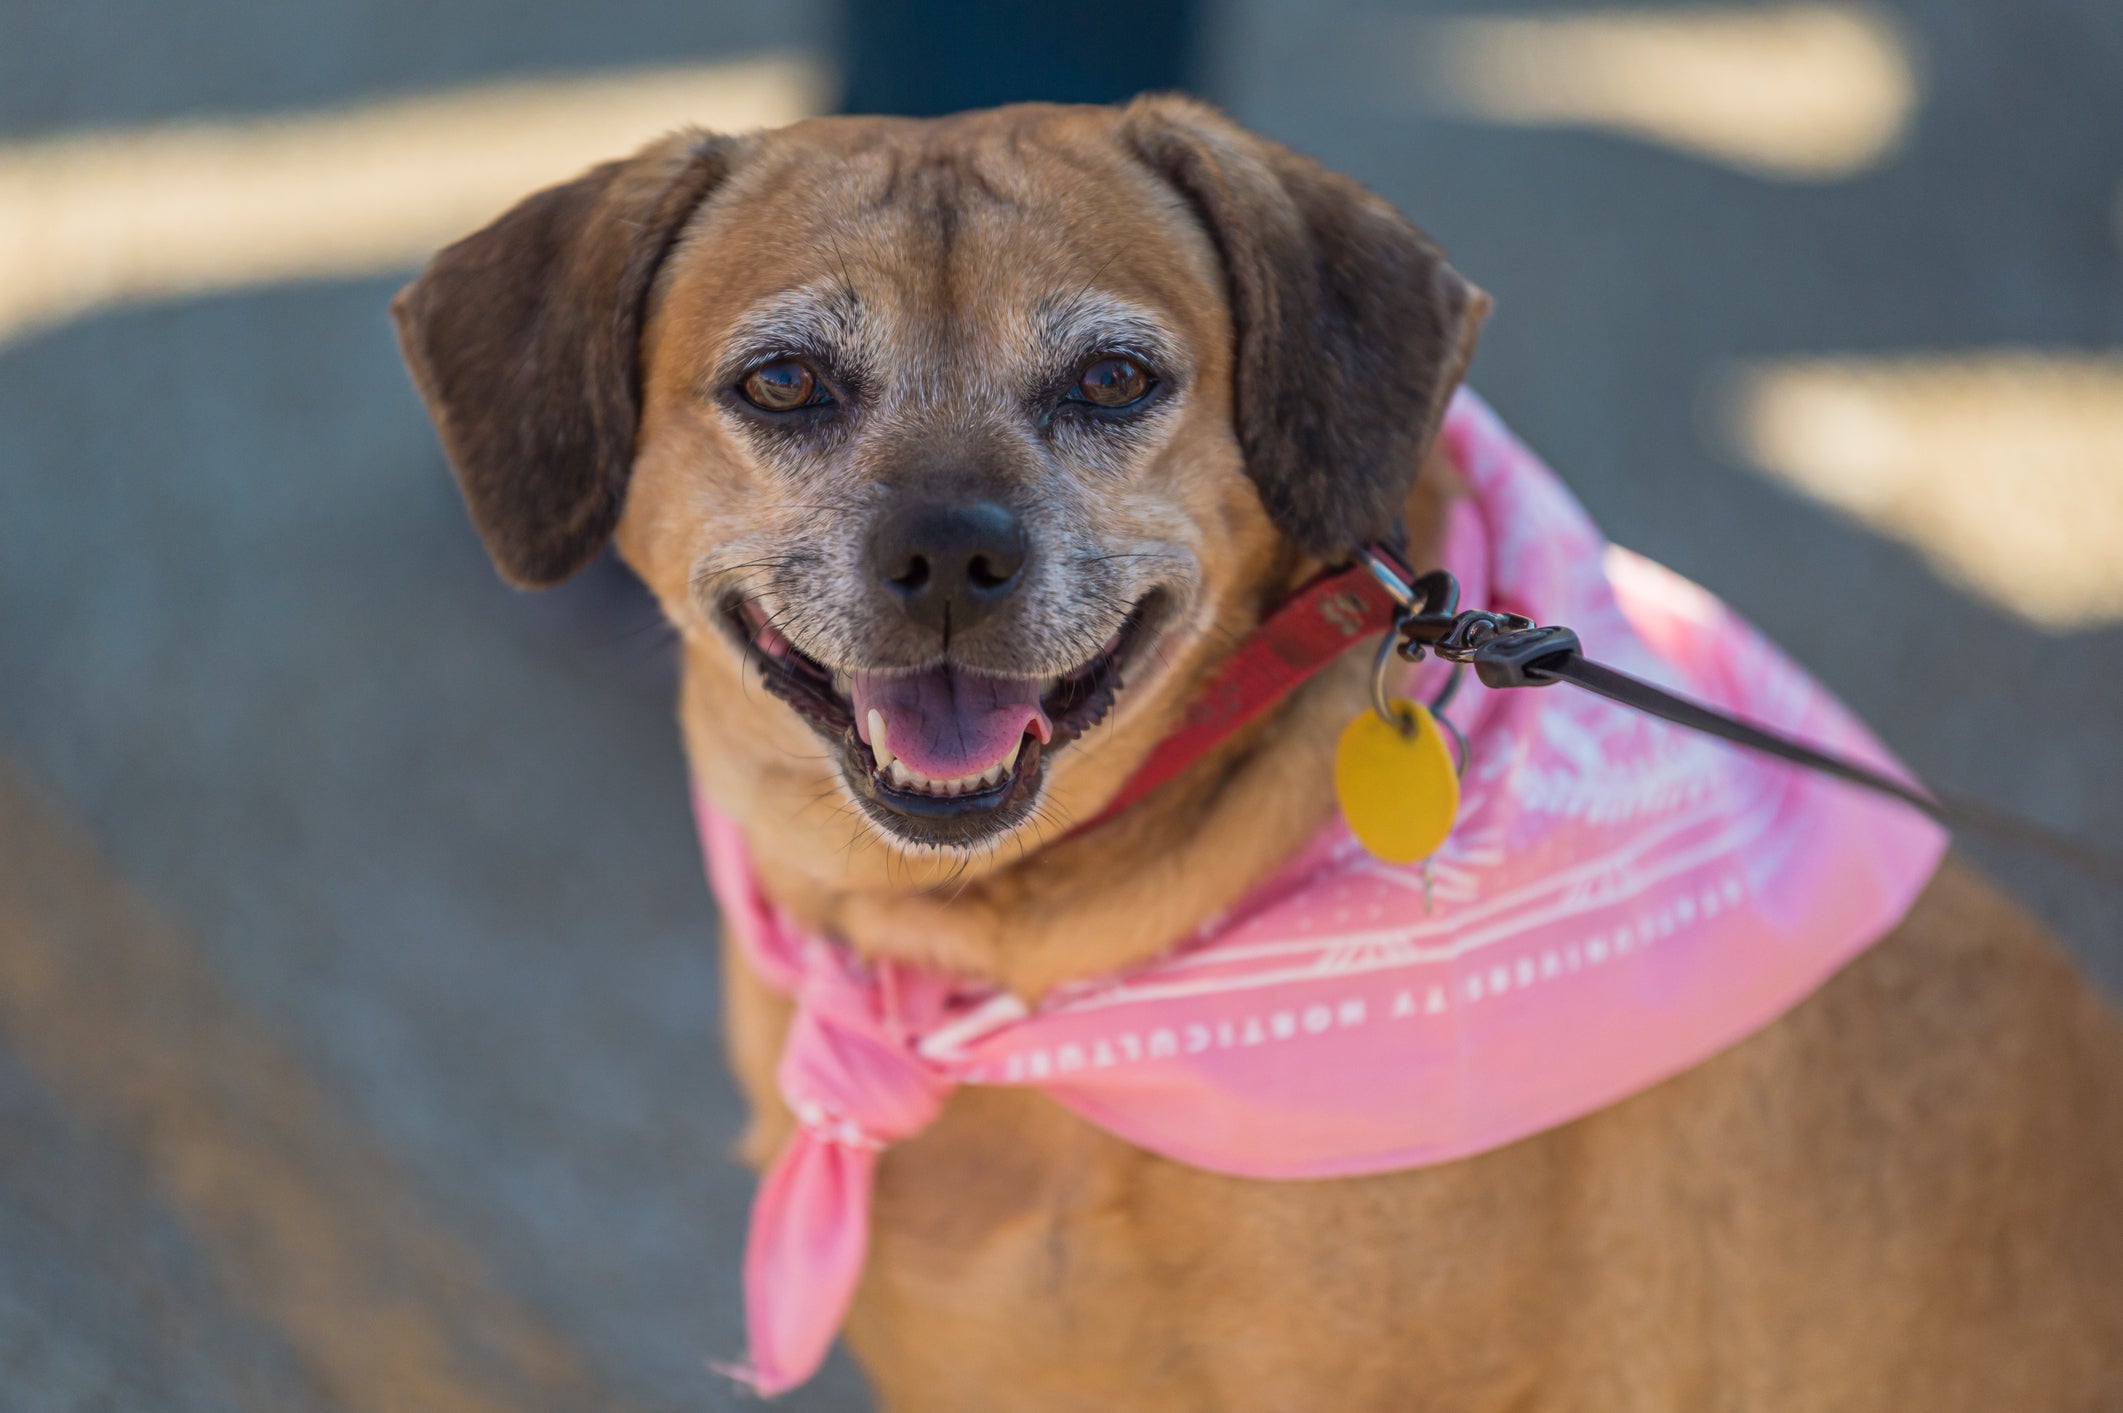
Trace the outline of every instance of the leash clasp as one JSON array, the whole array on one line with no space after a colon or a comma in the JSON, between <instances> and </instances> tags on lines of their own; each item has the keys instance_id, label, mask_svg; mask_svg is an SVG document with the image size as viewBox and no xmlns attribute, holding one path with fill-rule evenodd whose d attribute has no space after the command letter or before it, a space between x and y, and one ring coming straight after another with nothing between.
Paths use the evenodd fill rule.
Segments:
<instances>
[{"instance_id":1,"label":"leash clasp","mask_svg":"<svg viewBox=\"0 0 2123 1413\"><path fill-rule=\"evenodd\" d=\"M1460 611L1460 588L1455 576L1443 569L1430 570L1405 583L1393 566L1376 553L1366 553L1367 564L1401 609L1390 640L1404 661L1419 662L1429 652L1461 666L1474 661L1474 653L1498 636L1534 628L1533 621L1521 615L1480 610Z\"/></svg>"},{"instance_id":2,"label":"leash clasp","mask_svg":"<svg viewBox=\"0 0 2123 1413\"><path fill-rule=\"evenodd\" d=\"M1431 710L1440 710L1456 688L1463 668L1472 664L1482 685L1495 689L1551 685L1559 679L1537 665L1559 654L1577 654L1581 647L1575 631L1563 626L1541 626L1525 615L1489 610L1460 610L1458 581L1448 570L1434 569L1406 582L1391 562L1374 552L1366 552L1366 563L1402 610L1381 646L1373 668L1373 705L1383 719L1405 731L1411 726L1392 710L1385 687L1389 654L1396 653L1406 662L1420 662L1428 653L1454 664L1455 670Z\"/></svg>"},{"instance_id":3,"label":"leash clasp","mask_svg":"<svg viewBox=\"0 0 2123 1413\"><path fill-rule=\"evenodd\" d=\"M1417 663L1429 652L1459 667L1473 665L1485 687L1502 688L1549 685L1557 680L1534 665L1557 654L1579 652L1579 641L1573 630L1560 626L1542 627L1525 615L1489 610L1459 610L1459 587L1454 576L1442 569L1429 571L1404 585L1376 555L1370 555L1369 565L1404 609L1388 640L1404 660ZM1378 678L1383 679L1383 653Z\"/></svg>"}]
</instances>

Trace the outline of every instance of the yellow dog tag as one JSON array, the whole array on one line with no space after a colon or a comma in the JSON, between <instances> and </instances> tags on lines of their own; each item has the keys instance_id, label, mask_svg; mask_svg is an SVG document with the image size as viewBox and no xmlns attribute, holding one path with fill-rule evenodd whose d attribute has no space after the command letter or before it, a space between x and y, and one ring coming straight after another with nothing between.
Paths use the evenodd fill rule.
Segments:
<instances>
[{"instance_id":1,"label":"yellow dog tag","mask_svg":"<svg viewBox=\"0 0 2123 1413\"><path fill-rule=\"evenodd\" d=\"M1369 852L1387 863L1406 864L1431 856L1450 834L1459 806L1460 791L1451 751L1433 714L1420 704L1398 698L1390 703L1395 715L1413 719L1415 730L1405 733L1370 709L1348 724L1340 737L1335 760L1335 787L1342 810L1353 833Z\"/></svg>"}]
</instances>

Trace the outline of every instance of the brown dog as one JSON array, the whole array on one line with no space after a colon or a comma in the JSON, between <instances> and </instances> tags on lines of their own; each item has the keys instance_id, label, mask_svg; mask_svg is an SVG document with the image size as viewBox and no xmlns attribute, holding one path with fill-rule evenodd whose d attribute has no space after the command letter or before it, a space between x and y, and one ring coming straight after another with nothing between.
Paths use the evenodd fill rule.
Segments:
<instances>
[{"instance_id":1,"label":"brown dog","mask_svg":"<svg viewBox=\"0 0 2123 1413\"><path fill-rule=\"evenodd\" d=\"M1318 567L1405 520L1419 564L1457 487L1426 449L1488 304L1416 229L1358 186L1181 100L1111 110L1021 107L928 122L828 118L742 139L683 134L539 194L441 255L394 305L407 355L489 550L516 584L554 583L616 540L684 639L683 727L698 781L743 827L767 891L809 925L854 947L993 980L1024 995L1150 957L1243 892L1327 819L1332 738L1364 701L1364 655L1347 658L1166 787L1102 828L1079 834L1264 610ZM2028 921L1951 863L1898 930L1784 1020L1711 1062L1623 1104L1479 1158L1382 1177L1282 1184L1219 1177L1134 1150L1033 1093L968 1089L879 1168L875 1243L847 1335L889 1407L911 1409L2080 1409L2123 1407L2123 1030ZM788 1011L733 957L728 968L732 1059L756 1110L746 1156L764 1163L790 1128L771 1077ZM1055 724L999 760L985 734L1036 704Z\"/></svg>"}]
</instances>

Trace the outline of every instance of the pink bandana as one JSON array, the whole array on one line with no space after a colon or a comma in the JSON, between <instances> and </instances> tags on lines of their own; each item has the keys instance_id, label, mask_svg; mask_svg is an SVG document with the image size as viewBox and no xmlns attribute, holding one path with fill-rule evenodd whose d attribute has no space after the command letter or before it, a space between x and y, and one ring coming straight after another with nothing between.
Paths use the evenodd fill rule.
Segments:
<instances>
[{"instance_id":1,"label":"pink bandana","mask_svg":"<svg viewBox=\"0 0 2123 1413\"><path fill-rule=\"evenodd\" d=\"M1032 1085L1111 1133L1181 1163L1260 1179L1319 1178L1418 1167L1479 1153L1590 1113L1689 1067L1774 1021L1900 920L1941 858L1944 832L1908 808L1677 729L1565 686L1490 693L1469 676L1449 712L1472 744L1456 831L1427 866L1389 867L1365 854L1338 819L1244 901L1138 970L1060 989L1029 1010L1009 994L888 963L864 964L844 948L798 932L756 888L736 826L698 801L709 871L730 935L762 978L798 1002L777 1078L799 1126L765 1180L753 1212L745 1272L753 1383L770 1395L802 1383L825 1357L866 1259L871 1177L881 1149L926 1127L958 1083ZM1442 441L1475 492L1456 508L1442 561L1462 580L1465 602L1576 628L1590 657L1892 773L1900 767L1838 703L1706 591L1606 541L1568 492L1475 396L1455 398ZM1424 696L1438 680L1431 662L1415 685Z\"/></svg>"}]
</instances>

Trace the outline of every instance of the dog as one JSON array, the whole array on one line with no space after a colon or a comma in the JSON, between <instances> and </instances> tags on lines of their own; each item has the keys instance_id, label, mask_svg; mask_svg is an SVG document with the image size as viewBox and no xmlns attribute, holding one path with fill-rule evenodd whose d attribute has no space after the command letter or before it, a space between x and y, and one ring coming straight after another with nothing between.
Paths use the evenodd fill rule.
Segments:
<instances>
[{"instance_id":1,"label":"dog","mask_svg":"<svg viewBox=\"0 0 2123 1413\"><path fill-rule=\"evenodd\" d=\"M748 137L682 132L536 195L436 257L392 305L405 354L487 549L512 584L554 584L613 545L655 594L683 644L680 719L696 787L743 837L756 889L795 925L861 961L965 980L1026 1002L1148 962L1243 898L1332 818L1336 732L1368 707L1370 653L1347 652L1139 803L1097 819L1263 617L1316 574L1404 527L1407 562L1427 567L1468 484L1435 442L1490 303L1423 234L1373 194L1190 100L1154 96L1117 109L1024 105L933 120L823 118ZM1035 1090L967 1085L876 1162L873 1231L844 1335L885 1407L901 1409L2095 1409L2123 1403L2123 1028L2031 921L1951 858L1891 931L1781 1017L1676 1078L1465 1160L1324 1181L1266 1181L1203 1170L1123 1140ZM775 1076L796 1008L736 947L725 947L728 1051L753 1115L739 1151L764 1169L799 1130Z\"/></svg>"}]
</instances>

